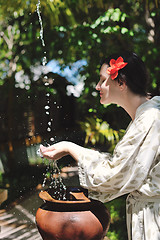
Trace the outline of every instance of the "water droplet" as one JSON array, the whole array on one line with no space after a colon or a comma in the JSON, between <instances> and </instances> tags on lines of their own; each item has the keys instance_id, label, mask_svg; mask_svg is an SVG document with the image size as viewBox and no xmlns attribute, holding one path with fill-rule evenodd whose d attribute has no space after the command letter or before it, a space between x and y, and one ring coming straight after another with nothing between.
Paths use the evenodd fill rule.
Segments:
<instances>
[{"instance_id":1,"label":"water droplet","mask_svg":"<svg viewBox=\"0 0 160 240\"><path fill-rule=\"evenodd\" d=\"M45 106L45 108L47 111L50 107L49 106Z\"/></svg>"},{"instance_id":2,"label":"water droplet","mask_svg":"<svg viewBox=\"0 0 160 240\"><path fill-rule=\"evenodd\" d=\"M50 112L46 111L46 114L49 115L49 113Z\"/></svg>"},{"instance_id":3,"label":"water droplet","mask_svg":"<svg viewBox=\"0 0 160 240\"><path fill-rule=\"evenodd\" d=\"M45 66L47 62L47 58L44 56L42 61L42 65Z\"/></svg>"}]
</instances>

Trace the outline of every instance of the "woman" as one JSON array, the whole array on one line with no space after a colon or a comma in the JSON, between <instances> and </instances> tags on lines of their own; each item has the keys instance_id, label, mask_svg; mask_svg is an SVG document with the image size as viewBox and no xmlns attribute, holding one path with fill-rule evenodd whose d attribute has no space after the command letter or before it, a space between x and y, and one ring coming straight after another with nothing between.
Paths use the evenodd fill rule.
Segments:
<instances>
[{"instance_id":1,"label":"woman","mask_svg":"<svg viewBox=\"0 0 160 240\"><path fill-rule=\"evenodd\" d=\"M106 202L125 194L129 193L127 200L127 220L128 236L129 240L156 240L160 239L160 148L160 97L154 97L150 100L146 93L147 77L145 66L139 57L134 53L125 53L121 55L114 55L102 64L100 71L100 80L95 89L100 92L100 100L101 104L107 104L112 103L120 105L130 116L132 120L124 136L115 148L113 155L84 148L73 143L69 142L60 142L46 148L42 146L40 150L43 156L49 159L57 160L68 154L72 156L77 161L79 168L79 177L81 186L88 189L90 197Z\"/></svg>"}]
</instances>

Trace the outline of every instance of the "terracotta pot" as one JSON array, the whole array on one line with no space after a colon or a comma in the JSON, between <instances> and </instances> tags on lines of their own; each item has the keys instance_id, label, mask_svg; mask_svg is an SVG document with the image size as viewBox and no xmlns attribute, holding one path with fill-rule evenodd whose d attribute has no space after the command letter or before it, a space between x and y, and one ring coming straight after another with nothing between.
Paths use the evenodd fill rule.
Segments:
<instances>
[{"instance_id":1,"label":"terracotta pot","mask_svg":"<svg viewBox=\"0 0 160 240\"><path fill-rule=\"evenodd\" d=\"M71 200L64 201L62 200L56 200L49 194L45 191L40 193L39 196L46 201L37 211L36 216L36 221L39 232L41 235L43 240L102 240L106 234L109 228L110 216L108 211L104 205L99 201L88 199L83 192L70 192L70 196Z\"/></svg>"}]
</instances>

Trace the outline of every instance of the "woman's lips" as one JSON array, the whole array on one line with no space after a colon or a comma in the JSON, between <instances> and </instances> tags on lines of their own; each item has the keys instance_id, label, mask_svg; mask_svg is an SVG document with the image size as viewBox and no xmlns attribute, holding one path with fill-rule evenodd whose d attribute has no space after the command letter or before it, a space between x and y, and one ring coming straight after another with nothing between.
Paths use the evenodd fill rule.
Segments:
<instances>
[{"instance_id":1,"label":"woman's lips","mask_svg":"<svg viewBox=\"0 0 160 240\"><path fill-rule=\"evenodd\" d=\"M102 93L100 91L100 97L102 97Z\"/></svg>"}]
</instances>

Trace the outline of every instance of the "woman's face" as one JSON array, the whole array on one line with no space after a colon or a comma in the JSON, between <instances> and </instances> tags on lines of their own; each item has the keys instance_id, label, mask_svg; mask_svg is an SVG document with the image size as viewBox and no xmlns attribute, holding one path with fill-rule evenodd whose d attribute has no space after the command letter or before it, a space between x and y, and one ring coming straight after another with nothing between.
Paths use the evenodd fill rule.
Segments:
<instances>
[{"instance_id":1,"label":"woman's face","mask_svg":"<svg viewBox=\"0 0 160 240\"><path fill-rule=\"evenodd\" d=\"M107 64L103 64L100 70L100 79L96 87L96 90L100 91L100 103L103 104L107 104L114 103L118 104L118 99L120 91L118 82L114 80L111 79L110 75L108 75L107 70L108 66L109 67Z\"/></svg>"}]
</instances>

